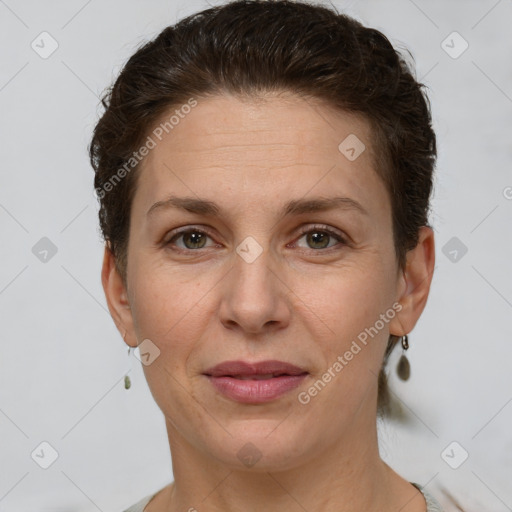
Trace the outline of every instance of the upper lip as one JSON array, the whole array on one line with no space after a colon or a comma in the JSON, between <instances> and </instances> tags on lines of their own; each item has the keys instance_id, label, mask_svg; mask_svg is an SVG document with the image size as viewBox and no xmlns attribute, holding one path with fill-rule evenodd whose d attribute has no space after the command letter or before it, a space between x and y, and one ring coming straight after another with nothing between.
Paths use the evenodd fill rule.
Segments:
<instances>
[{"instance_id":1,"label":"upper lip","mask_svg":"<svg viewBox=\"0 0 512 512\"><path fill-rule=\"evenodd\" d=\"M270 374L275 375L299 375L307 373L304 369L286 362L275 360L268 360L252 363L239 360L240 361L225 361L210 368L204 371L204 374L212 377L231 376L241 376L264 375Z\"/></svg>"}]
</instances>

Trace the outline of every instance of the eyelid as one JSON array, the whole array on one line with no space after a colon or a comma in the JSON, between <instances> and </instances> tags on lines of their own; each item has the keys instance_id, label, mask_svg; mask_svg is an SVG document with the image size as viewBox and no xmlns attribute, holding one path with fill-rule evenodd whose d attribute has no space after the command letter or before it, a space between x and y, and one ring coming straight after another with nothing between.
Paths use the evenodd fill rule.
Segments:
<instances>
[{"instance_id":1,"label":"eyelid","mask_svg":"<svg viewBox=\"0 0 512 512\"><path fill-rule=\"evenodd\" d=\"M163 242L164 246L168 245L176 238L187 233L192 232L198 232L204 234L213 239L213 236L210 230L202 226L186 225L186 226L172 230ZM187 250L186 248L181 250ZM193 249L190 251L194 251Z\"/></svg>"},{"instance_id":2,"label":"eyelid","mask_svg":"<svg viewBox=\"0 0 512 512\"><path fill-rule=\"evenodd\" d=\"M195 231L195 230L206 233L206 234L210 234L210 231L206 228L200 225L184 225L186 226L179 227L172 230L167 234L170 236L169 240L170 240L175 236L179 234L182 234L191 231Z\"/></svg>"},{"instance_id":3,"label":"eyelid","mask_svg":"<svg viewBox=\"0 0 512 512\"><path fill-rule=\"evenodd\" d=\"M315 224L308 224L301 228L297 240L307 233L316 231L325 232L338 240L338 242L344 245L349 245L349 241L348 237L337 230L326 225L313 223ZM311 249L312 251L317 252L327 251L336 247L337 246L333 246L326 249L321 250L317 250Z\"/></svg>"}]
</instances>

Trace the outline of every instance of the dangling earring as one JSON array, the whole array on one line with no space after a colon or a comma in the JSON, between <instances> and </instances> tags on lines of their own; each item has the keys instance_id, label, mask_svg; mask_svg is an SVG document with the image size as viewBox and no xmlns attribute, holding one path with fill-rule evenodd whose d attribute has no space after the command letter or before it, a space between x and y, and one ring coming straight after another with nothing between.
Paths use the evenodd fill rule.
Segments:
<instances>
[{"instance_id":1,"label":"dangling earring","mask_svg":"<svg viewBox=\"0 0 512 512\"><path fill-rule=\"evenodd\" d=\"M124 385L126 390L130 389L131 385L131 381L129 376L127 375L125 375L124 380ZM128 357L130 357L131 349L133 347L129 346L128 349ZM126 330L123 336L123 340L126 341L125 339L126 335Z\"/></svg>"},{"instance_id":2,"label":"dangling earring","mask_svg":"<svg viewBox=\"0 0 512 512\"><path fill-rule=\"evenodd\" d=\"M404 381L408 380L410 376L410 363L408 359L405 354L405 351L409 348L408 337L406 333L401 339L401 341L403 352L400 358L396 368L397 374L400 379Z\"/></svg>"}]
</instances>

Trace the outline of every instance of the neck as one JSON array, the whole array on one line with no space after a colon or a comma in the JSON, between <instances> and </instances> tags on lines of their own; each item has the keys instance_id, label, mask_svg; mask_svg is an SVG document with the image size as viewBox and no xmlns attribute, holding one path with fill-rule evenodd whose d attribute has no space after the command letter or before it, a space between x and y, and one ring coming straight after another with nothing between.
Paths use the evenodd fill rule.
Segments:
<instances>
[{"instance_id":1,"label":"neck","mask_svg":"<svg viewBox=\"0 0 512 512\"><path fill-rule=\"evenodd\" d=\"M351 432L336 439L334 443L301 463L292 467L273 471L258 470L258 463L249 469L230 468L190 445L168 421L167 427L172 454L174 483L167 496L166 506L161 508L167 512L203 510L210 512L258 511L279 512L297 510L314 510L318 512L353 512L357 510L391 510L396 503L393 499L393 491L397 489L396 478L400 478L380 458L378 448L376 425L374 420L371 425L355 425Z\"/></svg>"}]
</instances>

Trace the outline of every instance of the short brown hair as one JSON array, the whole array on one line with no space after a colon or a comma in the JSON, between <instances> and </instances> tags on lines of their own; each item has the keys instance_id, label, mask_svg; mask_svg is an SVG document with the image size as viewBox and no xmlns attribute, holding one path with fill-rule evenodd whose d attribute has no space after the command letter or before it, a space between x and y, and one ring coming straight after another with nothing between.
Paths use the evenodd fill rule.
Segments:
<instances>
[{"instance_id":1,"label":"short brown hair","mask_svg":"<svg viewBox=\"0 0 512 512\"><path fill-rule=\"evenodd\" d=\"M385 185L391 200L394 244L399 268L404 269L406 253L417 245L420 226L427 226L434 167L437 153L428 97L422 92L425 85L417 82L403 57L380 31L366 27L356 20L331 8L299 1L277 0L236 0L192 15L165 29L154 39L142 45L128 61L115 82L101 98L105 111L95 128L89 150L91 163L95 171L95 186L100 201L99 220L104 239L115 257L117 267L126 284L127 252L131 205L136 186L137 166L113 184L112 179L140 146L154 125L171 107L186 103L188 99L212 96L226 92L236 95L257 97L260 92L287 91L303 97L323 100L333 108L362 115L372 127L375 168ZM379 378L379 410L384 412L389 396L384 369L389 355L399 338L391 334Z\"/></svg>"}]
</instances>

